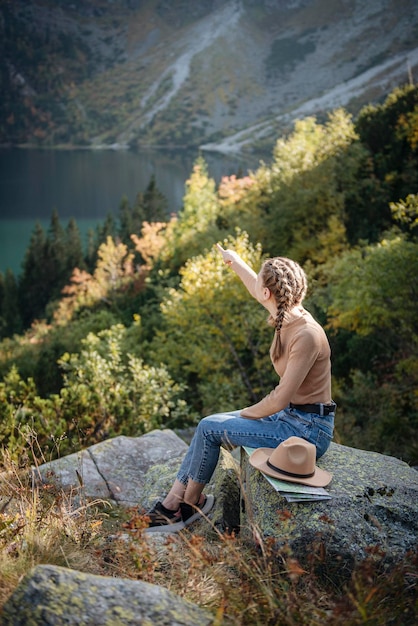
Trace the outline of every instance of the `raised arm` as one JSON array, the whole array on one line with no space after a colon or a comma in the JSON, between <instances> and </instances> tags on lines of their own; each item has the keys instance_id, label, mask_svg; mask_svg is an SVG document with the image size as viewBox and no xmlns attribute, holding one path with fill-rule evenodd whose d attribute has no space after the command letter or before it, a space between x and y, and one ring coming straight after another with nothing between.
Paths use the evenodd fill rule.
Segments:
<instances>
[{"instance_id":1,"label":"raised arm","mask_svg":"<svg viewBox=\"0 0 418 626\"><path fill-rule=\"evenodd\" d=\"M224 261L237 275L241 280L251 295L255 298L255 284L257 277L257 275L253 269L244 261L241 258L234 250L225 250L219 243L216 244L219 251L222 255Z\"/></svg>"}]
</instances>

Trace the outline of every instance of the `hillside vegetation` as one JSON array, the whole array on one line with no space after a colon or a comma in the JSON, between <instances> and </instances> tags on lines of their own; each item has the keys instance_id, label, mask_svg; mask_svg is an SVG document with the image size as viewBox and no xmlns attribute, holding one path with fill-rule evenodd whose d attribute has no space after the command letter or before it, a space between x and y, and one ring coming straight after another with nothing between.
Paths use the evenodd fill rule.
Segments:
<instances>
[{"instance_id":1,"label":"hillside vegetation","mask_svg":"<svg viewBox=\"0 0 418 626\"><path fill-rule=\"evenodd\" d=\"M367 102L379 102L391 89L412 79L418 67L418 4L413 0L335 0L306 0L274 2L267 0L176 0L170 3L163 0L94 0L90 1L4 0L0 5L0 51L1 57L0 144L55 146L205 146L208 150L273 149L274 138L291 128L293 120L313 114L321 115L341 105L354 114Z\"/></svg>"},{"instance_id":2,"label":"hillside vegetation","mask_svg":"<svg viewBox=\"0 0 418 626\"><path fill-rule=\"evenodd\" d=\"M410 86L390 94L383 105L364 107L355 122L345 110L335 110L323 125L311 117L297 122L291 135L276 142L271 165L263 165L248 177L224 177L218 187L208 175L205 161L199 157L187 182L183 208L177 218L167 219L167 207L153 180L132 206L122 199L117 220L108 219L95 234L87 251L82 251L75 222L63 228L54 214L47 234L38 225L27 252L22 275L17 278L10 272L0 278L1 343L0 348L0 441L17 461L29 456L58 456L118 434L137 435L156 427L183 427L220 408L228 411L255 401L277 384L267 354L272 335L257 302L249 300L244 288L224 265L213 244L218 241L234 248L257 270L266 255L285 254L302 263L311 281L306 306L325 326L332 346L334 400L338 403L336 439L342 443L394 455L414 464L418 459L416 438L417 418L417 278L418 88ZM38 448L28 446L35 436Z\"/></svg>"},{"instance_id":3,"label":"hillside vegetation","mask_svg":"<svg viewBox=\"0 0 418 626\"><path fill-rule=\"evenodd\" d=\"M303 568L286 544L280 554L252 528L256 546L236 533L221 532L209 525L203 534L185 530L164 544L151 544L142 533L145 521L136 508L126 510L83 497L83 476L76 496L34 482L33 468L46 461L120 434L137 436L155 428L184 428L210 412L246 406L277 383L267 354L272 335L263 312L213 248L217 240L236 249L257 271L265 255L285 254L303 263L311 282L306 306L325 326L332 346L333 394L338 404L335 439L341 443L391 454L417 465L418 363L417 293L418 289L418 88L410 86L391 93L382 105L365 107L355 121L344 109L335 110L323 124L311 117L298 121L290 135L276 140L271 166L263 165L249 177L227 176L216 187L202 158L197 160L187 182L183 211L170 220L167 205L152 178L146 190L140 192L133 206L122 198L117 219L108 218L92 236L87 250L83 250L75 221L63 227L54 213L47 233L39 226L34 230L21 276L0 275L0 442L1 446L0 581L0 609L34 565L48 563L88 573L149 582L167 588L213 613L214 625L230 626L371 624L413 626L416 622L417 551L395 564L376 546L371 545L366 560L355 564L349 576L337 554L326 567L327 545L318 538ZM277 519L282 537L292 520L292 512L284 511Z\"/></svg>"}]
</instances>

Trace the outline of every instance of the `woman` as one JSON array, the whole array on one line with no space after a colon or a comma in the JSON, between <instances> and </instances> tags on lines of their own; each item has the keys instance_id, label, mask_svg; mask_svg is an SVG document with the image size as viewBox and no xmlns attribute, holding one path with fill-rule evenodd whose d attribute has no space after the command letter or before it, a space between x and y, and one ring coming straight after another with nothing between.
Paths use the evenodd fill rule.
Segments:
<instances>
[{"instance_id":1,"label":"woman","mask_svg":"<svg viewBox=\"0 0 418 626\"><path fill-rule=\"evenodd\" d=\"M302 437L316 446L317 458L324 454L331 442L336 405L331 400L331 380L330 347L323 329L302 306L307 287L306 275L297 263L287 258L277 257L265 261L258 275L232 250L226 250L217 244L224 261L239 277L251 295L269 311L269 323L276 329L269 354L280 381L272 392L258 402L241 410L211 415L201 420L172 487L162 502L158 502L147 514L149 521L148 532L176 532L209 512L215 499L210 495L204 496L202 492L215 470L221 445L275 448L291 436Z\"/></svg>"}]
</instances>

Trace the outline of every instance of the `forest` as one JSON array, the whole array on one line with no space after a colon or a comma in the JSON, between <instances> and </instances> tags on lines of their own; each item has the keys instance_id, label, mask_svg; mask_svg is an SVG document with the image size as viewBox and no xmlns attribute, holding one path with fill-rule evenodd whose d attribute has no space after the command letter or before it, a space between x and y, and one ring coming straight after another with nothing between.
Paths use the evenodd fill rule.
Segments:
<instances>
[{"instance_id":1,"label":"forest","mask_svg":"<svg viewBox=\"0 0 418 626\"><path fill-rule=\"evenodd\" d=\"M267 353L272 337L264 311L248 294L214 248L216 241L235 249L257 271L265 257L280 255L296 259L306 270L310 285L305 307L324 325L332 348L333 396L338 405L335 438L338 443L388 454L418 465L417 427L418 423L418 88L411 84L391 92L382 104L364 106L355 118L342 108L322 120L310 117L297 121L287 135L277 138L270 164L261 163L256 171L223 178L218 186L210 176L203 156L197 159L187 182L181 211L173 217L153 177L132 205L122 197L116 216L109 215L83 248L75 220L63 226L55 212L46 233L38 224L34 230L18 277L10 271L0 275L0 444L17 463L61 456L117 435L137 436L156 428L179 429L195 425L204 414L246 406L268 393L277 381Z\"/></svg>"}]
</instances>

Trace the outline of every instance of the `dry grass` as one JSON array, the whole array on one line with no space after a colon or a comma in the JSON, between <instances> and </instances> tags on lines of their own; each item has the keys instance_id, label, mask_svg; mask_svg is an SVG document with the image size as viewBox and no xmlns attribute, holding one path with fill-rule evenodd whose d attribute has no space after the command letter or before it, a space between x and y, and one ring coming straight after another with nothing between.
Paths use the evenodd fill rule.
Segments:
<instances>
[{"instance_id":1,"label":"dry grass","mask_svg":"<svg viewBox=\"0 0 418 626\"><path fill-rule=\"evenodd\" d=\"M212 612L215 624L229 626L309 625L340 624L407 625L415 623L416 603L417 556L411 556L388 572L380 569L378 555L371 554L370 559L359 565L346 585L342 585L326 576L303 569L288 550L278 555L269 542L258 541L258 546L244 542L239 536L219 532L207 523L204 535L197 535L188 530L164 539L143 534L144 519L133 511L113 509L103 502L78 502L75 494L66 494L35 483L31 470L19 468L6 458L0 480L0 607L32 566L43 563L53 564L91 573L140 580L163 586Z\"/></svg>"}]
</instances>

